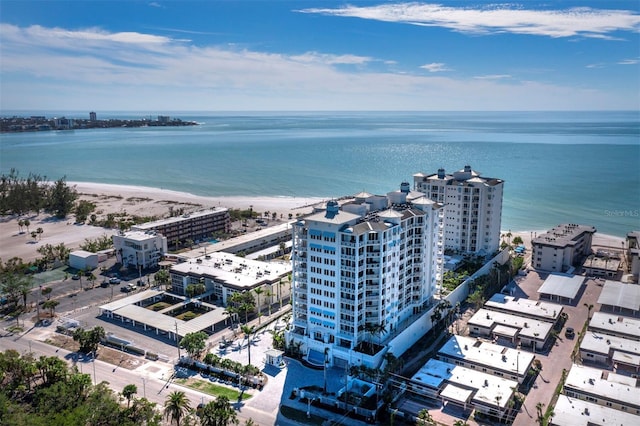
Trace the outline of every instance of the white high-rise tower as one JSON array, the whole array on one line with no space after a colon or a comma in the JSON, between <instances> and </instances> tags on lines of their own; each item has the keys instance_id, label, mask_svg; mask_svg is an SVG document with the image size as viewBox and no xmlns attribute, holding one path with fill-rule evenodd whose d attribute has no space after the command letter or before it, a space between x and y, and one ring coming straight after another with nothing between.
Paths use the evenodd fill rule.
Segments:
<instances>
[{"instance_id":1,"label":"white high-rise tower","mask_svg":"<svg viewBox=\"0 0 640 426\"><path fill-rule=\"evenodd\" d=\"M498 250L500 245L503 187L504 181L500 179L483 177L467 165L461 170L447 175L442 167L436 174L427 175L422 173L414 174L414 190L422 192L430 199L445 206L444 231L444 240L445 248L463 252L468 252L480 254L490 254Z\"/></svg>"},{"instance_id":2,"label":"white high-rise tower","mask_svg":"<svg viewBox=\"0 0 640 426\"><path fill-rule=\"evenodd\" d=\"M292 294L293 316L292 326L287 335L288 343L297 345L310 362L322 365L325 358L332 365L344 366L352 364L352 357L357 357L358 346L373 341L382 346L392 333L404 328L416 318L415 314L424 310L431 300L441 273L443 251L442 242L442 207L418 192L411 192L409 183L403 183L400 190L379 196L363 193L356 195L355 200L341 206L335 201L328 201L325 210L299 220L293 225L292 272Z\"/></svg>"}]
</instances>

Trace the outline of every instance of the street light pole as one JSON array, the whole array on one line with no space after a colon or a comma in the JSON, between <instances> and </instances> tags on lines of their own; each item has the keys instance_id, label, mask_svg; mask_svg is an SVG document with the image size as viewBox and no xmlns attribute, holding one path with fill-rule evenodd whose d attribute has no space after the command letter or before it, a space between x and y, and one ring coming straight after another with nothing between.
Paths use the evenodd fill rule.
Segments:
<instances>
[{"instance_id":1,"label":"street light pole","mask_svg":"<svg viewBox=\"0 0 640 426\"><path fill-rule=\"evenodd\" d=\"M143 385L143 395L146 400L146 382L145 377L142 377Z\"/></svg>"},{"instance_id":2,"label":"street light pole","mask_svg":"<svg viewBox=\"0 0 640 426\"><path fill-rule=\"evenodd\" d=\"M174 321L175 327L175 335L178 352L178 362L180 362L181 356L178 331L178 326L177 321Z\"/></svg>"}]
</instances>

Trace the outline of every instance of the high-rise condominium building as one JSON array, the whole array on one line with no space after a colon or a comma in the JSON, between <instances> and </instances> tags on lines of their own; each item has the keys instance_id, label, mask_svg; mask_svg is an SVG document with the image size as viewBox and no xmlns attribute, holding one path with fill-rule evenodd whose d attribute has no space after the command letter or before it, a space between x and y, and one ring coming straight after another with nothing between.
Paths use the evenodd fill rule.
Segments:
<instances>
[{"instance_id":1,"label":"high-rise condominium building","mask_svg":"<svg viewBox=\"0 0 640 426\"><path fill-rule=\"evenodd\" d=\"M422 192L430 199L445 206L444 228L444 242L445 248L462 252L467 252L481 254L490 254L498 250L500 245L503 186L504 181L500 179L483 177L467 165L463 169L447 175L442 167L437 173L428 175L421 173L414 174L414 190Z\"/></svg>"},{"instance_id":2,"label":"high-rise condominium building","mask_svg":"<svg viewBox=\"0 0 640 426\"><path fill-rule=\"evenodd\" d=\"M356 195L354 201L339 206L337 201L328 201L326 209L299 220L293 226L292 271L293 326L287 334L288 341L299 346L310 362L323 363L326 356L327 363L340 366L350 365L352 357L360 346L374 343L382 345L391 334L402 329L427 307L434 293L442 264L442 207L418 192L411 192L409 183L403 183L400 190L380 196L363 193Z\"/></svg>"}]
</instances>

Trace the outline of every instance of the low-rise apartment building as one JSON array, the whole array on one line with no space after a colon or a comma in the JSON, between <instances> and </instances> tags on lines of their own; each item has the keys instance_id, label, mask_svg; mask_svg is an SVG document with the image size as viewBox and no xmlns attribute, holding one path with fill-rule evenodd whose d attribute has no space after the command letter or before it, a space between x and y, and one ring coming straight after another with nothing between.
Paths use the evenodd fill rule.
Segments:
<instances>
[{"instance_id":1,"label":"low-rise apartment building","mask_svg":"<svg viewBox=\"0 0 640 426\"><path fill-rule=\"evenodd\" d=\"M489 300L484 303L484 308L490 310L513 314L522 317L549 322L555 325L559 320L563 311L563 307L557 304L538 300L519 298L499 293L495 293Z\"/></svg>"},{"instance_id":2,"label":"low-rise apartment building","mask_svg":"<svg viewBox=\"0 0 640 426\"><path fill-rule=\"evenodd\" d=\"M130 231L112 235L115 254L118 259L124 267L142 268L143 269L156 267L166 252L167 254L167 240L164 236L152 231Z\"/></svg>"},{"instance_id":3,"label":"low-rise apartment building","mask_svg":"<svg viewBox=\"0 0 640 426\"><path fill-rule=\"evenodd\" d=\"M291 271L291 265L287 262L267 262L252 260L221 252L215 252L204 256L173 265L170 270L172 292L179 295L185 295L186 288L192 284L204 284L206 292L210 294L212 299L221 301L225 305L232 294L238 292L253 291L257 309L261 309L280 300L290 298L290 286L288 282L288 275ZM259 288L263 291L259 298L254 291Z\"/></svg>"},{"instance_id":4,"label":"low-rise apartment building","mask_svg":"<svg viewBox=\"0 0 640 426\"><path fill-rule=\"evenodd\" d=\"M490 339L501 345L515 347L519 345L523 349L529 349L535 351L539 351L543 349L549 339L553 325L552 323L505 313L490 310L482 308L475 313L469 320L467 324L469 329L470 334L485 337Z\"/></svg>"},{"instance_id":5,"label":"low-rise apartment building","mask_svg":"<svg viewBox=\"0 0 640 426\"><path fill-rule=\"evenodd\" d=\"M410 380L408 385L413 393L429 398L441 400L444 405L452 404L465 410L473 409L485 414L502 418L507 414L514 395L514 391L518 386L518 381L510 380L435 359L430 359Z\"/></svg>"},{"instance_id":6,"label":"low-rise apartment building","mask_svg":"<svg viewBox=\"0 0 640 426\"><path fill-rule=\"evenodd\" d=\"M636 373L640 372L640 342L619 337L602 334L592 331L587 331L584 336L580 346L580 356L583 362L589 362L609 368L631 371Z\"/></svg>"},{"instance_id":7,"label":"low-rise apartment building","mask_svg":"<svg viewBox=\"0 0 640 426\"><path fill-rule=\"evenodd\" d=\"M531 264L537 270L553 272L567 272L573 267L578 266L583 258L587 256L591 253L591 246L593 234L597 231L595 227L575 224L562 224L553 228L546 233L538 236L532 240L532 251Z\"/></svg>"},{"instance_id":8,"label":"low-rise apartment building","mask_svg":"<svg viewBox=\"0 0 640 426\"><path fill-rule=\"evenodd\" d=\"M598 333L624 338L630 340L640 341L640 319L625 316L602 312L595 312L592 317L589 323L589 330Z\"/></svg>"},{"instance_id":9,"label":"low-rise apartment building","mask_svg":"<svg viewBox=\"0 0 640 426\"><path fill-rule=\"evenodd\" d=\"M606 425L634 425L640 422L638 415L628 412L624 412L611 408L564 395L560 394L558 397L556 404L553 409L553 414L549 421L549 426L583 426Z\"/></svg>"},{"instance_id":10,"label":"low-rise apartment building","mask_svg":"<svg viewBox=\"0 0 640 426\"><path fill-rule=\"evenodd\" d=\"M454 335L439 349L437 356L442 361L512 380L522 383L533 363L535 356L530 353L484 341L480 339Z\"/></svg>"},{"instance_id":11,"label":"low-rise apartment building","mask_svg":"<svg viewBox=\"0 0 640 426\"><path fill-rule=\"evenodd\" d=\"M639 380L633 377L617 374L610 371L604 371L594 368L573 364L566 378L563 391L566 396L586 401L636 415L640 415L640 396Z\"/></svg>"},{"instance_id":12,"label":"low-rise apartment building","mask_svg":"<svg viewBox=\"0 0 640 426\"><path fill-rule=\"evenodd\" d=\"M230 216L227 208L212 208L214 209L199 211L133 226L131 229L135 231L154 231L166 237L168 244L171 249L175 249L185 245L189 240L195 243L211 240L216 232L227 233L230 228Z\"/></svg>"}]
</instances>

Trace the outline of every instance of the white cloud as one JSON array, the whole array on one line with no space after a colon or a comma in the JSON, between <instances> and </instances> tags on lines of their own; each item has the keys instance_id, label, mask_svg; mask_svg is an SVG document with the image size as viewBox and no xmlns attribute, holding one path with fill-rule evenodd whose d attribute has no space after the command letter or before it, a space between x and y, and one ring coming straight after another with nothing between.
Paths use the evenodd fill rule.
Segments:
<instances>
[{"instance_id":1,"label":"white cloud","mask_svg":"<svg viewBox=\"0 0 640 426\"><path fill-rule=\"evenodd\" d=\"M0 94L3 109L134 110L140 111L213 110L435 110L496 109L500 110L545 109L608 109L630 109L628 93L602 93L596 90L510 80L508 85L495 78L469 79L449 78L441 74L415 75L398 72L373 72L367 65L380 60L357 55L310 52L294 56L277 53L267 53L226 46L199 47L185 41L138 33L110 33L97 29L74 31L57 28L33 27L23 28L4 24L0 26L0 54L2 58ZM428 70L445 70L445 64L435 63L422 66Z\"/></svg>"},{"instance_id":2,"label":"white cloud","mask_svg":"<svg viewBox=\"0 0 640 426\"><path fill-rule=\"evenodd\" d=\"M302 55L291 56L291 60L310 63L314 62L317 63L322 63L331 65L338 64L342 64L361 65L372 61L373 58L354 55L340 55L324 54L316 52L308 52Z\"/></svg>"},{"instance_id":3,"label":"white cloud","mask_svg":"<svg viewBox=\"0 0 640 426\"><path fill-rule=\"evenodd\" d=\"M508 79L512 78L512 76L507 74L496 74L492 75L476 76L473 78L477 79L482 80L497 80Z\"/></svg>"},{"instance_id":4,"label":"white cloud","mask_svg":"<svg viewBox=\"0 0 640 426\"><path fill-rule=\"evenodd\" d=\"M443 63L429 63L431 64L426 64L419 67L433 73L436 72L441 72L450 71L450 69L446 67L447 66Z\"/></svg>"},{"instance_id":5,"label":"white cloud","mask_svg":"<svg viewBox=\"0 0 640 426\"><path fill-rule=\"evenodd\" d=\"M634 65L640 63L640 59L636 58L634 59L625 59L618 62L618 64L623 65Z\"/></svg>"},{"instance_id":6,"label":"white cloud","mask_svg":"<svg viewBox=\"0 0 640 426\"><path fill-rule=\"evenodd\" d=\"M597 9L586 7L557 10L534 10L512 5L488 5L484 7L473 7L469 6L455 7L444 6L437 4L397 3L372 6L346 6L334 9L326 8L312 8L301 10L299 12L358 18L391 22L397 22L415 25L441 27L464 33L480 34L507 33L537 35L557 38L578 36L604 38L615 38L609 34L618 31L627 31L636 33L640 31L640 15L634 11Z\"/></svg>"}]
</instances>

